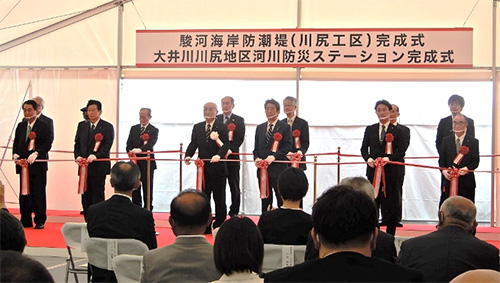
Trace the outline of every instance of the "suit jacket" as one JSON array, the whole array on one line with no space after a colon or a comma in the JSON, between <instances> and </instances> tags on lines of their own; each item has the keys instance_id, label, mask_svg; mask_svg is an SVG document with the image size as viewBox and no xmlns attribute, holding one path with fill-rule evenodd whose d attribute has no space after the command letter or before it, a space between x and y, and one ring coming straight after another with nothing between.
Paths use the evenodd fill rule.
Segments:
<instances>
[{"instance_id":1,"label":"suit jacket","mask_svg":"<svg viewBox=\"0 0 500 283\"><path fill-rule=\"evenodd\" d=\"M27 159L34 151L38 152L38 156L37 159L48 159L48 153L51 148L53 140L53 137L50 132L50 128L48 124L37 118L34 123L31 131L36 134L35 141L35 146L34 150L29 151L28 146L30 141L29 137L26 141L26 137L28 124L27 120L24 120L17 125L15 135L13 146L13 154L18 154L22 160L22 158ZM36 174L47 171L47 162L35 162L28 166L30 174ZM21 170L21 166L16 165L16 173L20 174Z\"/></svg>"},{"instance_id":2,"label":"suit jacket","mask_svg":"<svg viewBox=\"0 0 500 283\"><path fill-rule=\"evenodd\" d=\"M433 282L448 282L458 275L469 270L476 269L490 269L499 270L499 250L495 247L485 242L478 239L458 226L449 226L429 234L413 238L403 242L397 262L402 265L420 270L423 274L426 281Z\"/></svg>"},{"instance_id":3,"label":"suit jacket","mask_svg":"<svg viewBox=\"0 0 500 283\"><path fill-rule=\"evenodd\" d=\"M423 282L422 274L418 271L406 267L400 266L372 257L366 257L361 254L353 252L339 252L330 255L322 259L317 259L309 261L293 266L273 271L265 275L264 282Z\"/></svg>"},{"instance_id":4,"label":"suit jacket","mask_svg":"<svg viewBox=\"0 0 500 283\"><path fill-rule=\"evenodd\" d=\"M143 273L141 278L141 282L210 282L218 279L222 276L216 269L214 260L213 247L204 237L181 237L176 238L175 243L153 250L149 251L144 255L143 262Z\"/></svg>"},{"instance_id":5,"label":"suit jacket","mask_svg":"<svg viewBox=\"0 0 500 283\"><path fill-rule=\"evenodd\" d=\"M455 141L455 135L450 135L444 138L441 147L441 153L439 159L439 166L448 168L454 166L458 168L466 167L470 170L474 170L478 167L479 163L479 141L467 133L464 138L462 145L469 147L469 153L464 156L464 157L458 166L453 164L453 159L457 156ZM471 172L467 174L459 177L459 191L464 188L475 188L476 185L474 173ZM443 177L443 185L447 188L449 188L450 182Z\"/></svg>"},{"instance_id":6,"label":"suit jacket","mask_svg":"<svg viewBox=\"0 0 500 283\"><path fill-rule=\"evenodd\" d=\"M296 115L291 128L292 140L292 145L291 152L294 153L300 150L305 155L309 147L309 129L308 122L305 120L297 116ZM300 138L300 144L301 146L297 148L295 144L295 140L293 137L293 131L296 131L294 130L299 130L301 134L299 140ZM300 168L304 170L307 168L306 164L300 164ZM280 120L286 124L287 124L287 118ZM306 159L304 155L301 160L301 161L305 161Z\"/></svg>"},{"instance_id":7,"label":"suit jacket","mask_svg":"<svg viewBox=\"0 0 500 283\"><path fill-rule=\"evenodd\" d=\"M366 162L369 158L376 159L379 157L388 157L390 161L402 161L405 155L404 140L402 130L389 123L386 133L392 133L394 136L394 141L392 142L393 150L393 154L388 155L385 153L386 143L385 138L382 143L379 142L379 123L377 123L366 127L363 140L362 142L361 153ZM385 174L391 176L395 176L397 173L397 169L398 165L388 164L384 166ZM373 177L375 169L367 165L366 175L369 177Z\"/></svg>"},{"instance_id":8,"label":"suit jacket","mask_svg":"<svg viewBox=\"0 0 500 283\"><path fill-rule=\"evenodd\" d=\"M451 115L441 119L438 125L436 139L436 147L438 151L439 155L440 154L441 146L443 140L445 136L453 135L452 126L452 124L453 120ZM468 122L467 133L473 137L475 137L475 131L474 120L470 118L467 118Z\"/></svg>"},{"instance_id":9,"label":"suit jacket","mask_svg":"<svg viewBox=\"0 0 500 283\"><path fill-rule=\"evenodd\" d=\"M205 137L206 122L204 121L194 125L191 138L191 141L187 148L185 156L188 157L188 156L192 157L198 148L198 157L201 159L210 159L215 155L219 155L223 159L229 149L228 130L226 125L216 120L215 120L211 130L213 132L217 132L223 144L220 148L215 141L210 138L207 141ZM215 163L205 162L204 169L207 174L213 174L221 176L227 176L228 172L226 162L219 162Z\"/></svg>"},{"instance_id":10,"label":"suit jacket","mask_svg":"<svg viewBox=\"0 0 500 283\"><path fill-rule=\"evenodd\" d=\"M86 158L93 153L98 158L110 158L110 151L114 138L114 128L110 123L104 120L100 119L92 135L90 134L91 128L91 121L79 124L75 138L74 151L74 156L75 160L78 156ZM110 161L97 161L89 164L88 169L89 175L108 175L110 172ZM94 151L95 141L95 135L100 132L103 136L103 139L97 151Z\"/></svg>"},{"instance_id":11,"label":"suit jacket","mask_svg":"<svg viewBox=\"0 0 500 283\"><path fill-rule=\"evenodd\" d=\"M395 127L400 129L402 133L403 143L403 150L405 154L410 144L410 140L411 138L410 133L410 129L406 126L398 123ZM397 166L396 170L399 177L404 177L405 173L405 166ZM405 162L404 158L401 158L400 162Z\"/></svg>"},{"instance_id":12,"label":"suit jacket","mask_svg":"<svg viewBox=\"0 0 500 283\"><path fill-rule=\"evenodd\" d=\"M266 141L267 127L268 122L263 123L257 126L255 136L255 147L253 153L254 159L259 158L264 159L268 157L269 155L273 155L277 160L283 160L288 161L286 155L291 151L292 145L290 128L288 124L281 121L277 120L272 132L269 142L266 146ZM270 178L277 178L281 172L289 166L285 163L280 163L274 162L269 165L268 169L268 173ZM282 139L279 144L278 152L272 152L271 148L274 141L274 134L279 133L282 135Z\"/></svg>"},{"instance_id":13,"label":"suit jacket","mask_svg":"<svg viewBox=\"0 0 500 283\"><path fill-rule=\"evenodd\" d=\"M234 153L239 153L239 149L244 141L245 135L245 125L244 118L233 113L232 113L229 119L228 125L234 123L236 127L233 133L233 141L229 141L229 149ZM241 164L238 162L227 162L227 167L234 166L238 166ZM232 159L239 160L240 156L237 154L233 155L229 155L227 159ZM217 120L224 124L224 118L223 114L217 115Z\"/></svg>"},{"instance_id":14,"label":"suit jacket","mask_svg":"<svg viewBox=\"0 0 500 283\"><path fill-rule=\"evenodd\" d=\"M140 148L144 152L149 151L154 151L153 147L157 142L159 130L149 123L143 134L149 134L149 140L145 145L141 134L141 124L136 125L131 127L127 141L126 146L126 151L128 152L134 148ZM156 169L156 161L151 159L150 166L151 170ZM138 154L137 157L146 157L148 154ZM149 156L154 159L154 153ZM147 162L139 160L141 162Z\"/></svg>"},{"instance_id":15,"label":"suit jacket","mask_svg":"<svg viewBox=\"0 0 500 283\"><path fill-rule=\"evenodd\" d=\"M51 138L54 139L54 128L53 119L47 116L42 113L41 113L39 117L37 118L44 122L46 122L49 126L51 134Z\"/></svg>"},{"instance_id":16,"label":"suit jacket","mask_svg":"<svg viewBox=\"0 0 500 283\"><path fill-rule=\"evenodd\" d=\"M312 227L312 219L310 215L301 210L279 208L275 210L263 212L258 221L258 227L261 232L265 244L296 245L306 245L309 233Z\"/></svg>"}]
</instances>

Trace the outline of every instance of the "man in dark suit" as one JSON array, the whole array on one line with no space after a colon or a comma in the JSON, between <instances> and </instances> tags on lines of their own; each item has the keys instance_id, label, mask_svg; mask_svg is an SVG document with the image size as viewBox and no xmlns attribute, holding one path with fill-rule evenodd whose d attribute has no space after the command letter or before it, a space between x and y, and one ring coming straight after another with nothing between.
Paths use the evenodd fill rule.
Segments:
<instances>
[{"instance_id":1,"label":"man in dark suit","mask_svg":"<svg viewBox=\"0 0 500 283\"><path fill-rule=\"evenodd\" d=\"M111 238L130 238L139 240L146 244L150 250L157 248L157 242L155 234L155 226L152 213L132 203L132 194L140 185L140 171L137 165L131 162L117 162L111 170L111 184L115 191L114 195L106 201L90 206L87 212L87 227L90 237ZM92 274L92 282L116 282L116 278L113 271L110 271L91 266Z\"/></svg>"},{"instance_id":2,"label":"man in dark suit","mask_svg":"<svg viewBox=\"0 0 500 283\"><path fill-rule=\"evenodd\" d=\"M396 104L392 104L392 109L390 113L390 123L394 125L397 128L401 129L403 141L403 149L405 156L410 143L410 129L406 126L398 123L398 118L400 115L399 108ZM405 174L405 166L396 166L396 177L400 195L399 194L398 204L397 227L401 227L404 225L401 223L402 217L402 202L403 186ZM385 218L382 214L382 223L384 223ZM398 162L405 162L404 157Z\"/></svg>"},{"instance_id":3,"label":"man in dark suit","mask_svg":"<svg viewBox=\"0 0 500 283\"><path fill-rule=\"evenodd\" d=\"M286 123L290 126L290 130L292 135L292 147L290 151L287 156L291 159L292 154L298 152L302 156L301 161L306 161L305 155L309 147L309 129L308 122L301 118L296 115L297 105L297 101L295 97L287 96L283 101L283 105L284 111L288 118L282 119L282 122ZM304 170L307 168L305 163L303 163L298 167ZM297 137L293 136L297 134Z\"/></svg>"},{"instance_id":4,"label":"man in dark suit","mask_svg":"<svg viewBox=\"0 0 500 283\"><path fill-rule=\"evenodd\" d=\"M88 163L87 189L82 196L82 203L85 216L89 206L99 202L104 201L105 179L110 172L110 161L99 161L93 162L97 159L106 159L110 157L110 151L114 138L114 128L110 123L101 119L102 109L102 103L96 100L89 100L87 104L87 109L90 121L79 124L75 138L74 152L75 162L78 163L85 157Z\"/></svg>"},{"instance_id":5,"label":"man in dark suit","mask_svg":"<svg viewBox=\"0 0 500 283\"><path fill-rule=\"evenodd\" d=\"M439 154L441 150L441 145L445 137L453 134L452 125L453 127L453 119L456 115L461 113L465 104L464 97L455 94L449 97L448 104L449 108L452 115L446 117L441 119L438 125L436 139L436 147ZM475 137L475 131L474 122L472 118L467 118L468 121L467 132L470 136Z\"/></svg>"},{"instance_id":6,"label":"man in dark suit","mask_svg":"<svg viewBox=\"0 0 500 283\"><path fill-rule=\"evenodd\" d=\"M403 242L401 248L397 263L409 267L417 269L423 273L425 281L430 282L448 282L460 274L469 270L478 269L488 269L499 270L499 250L495 247L485 242L478 239L474 236L476 225L476 206L469 200L460 196L453 196L444 201L438 213L439 222L436 231L429 234L413 238Z\"/></svg>"},{"instance_id":7,"label":"man in dark suit","mask_svg":"<svg viewBox=\"0 0 500 283\"><path fill-rule=\"evenodd\" d=\"M361 151L362 156L367 163L366 176L373 184L374 175L376 166L374 161L379 157L386 161L399 161L403 159L405 152L401 130L390 123L389 117L392 106L387 100L381 100L376 102L375 110L380 122L366 127L362 144ZM378 197L375 199L380 206L383 213L387 218L387 233L394 235L396 230L399 193L397 174L397 165L387 164L382 168L385 172L385 177L380 183ZM392 146L388 145L387 139L391 136L393 137ZM385 194L383 191L385 182Z\"/></svg>"},{"instance_id":8,"label":"man in dark suit","mask_svg":"<svg viewBox=\"0 0 500 283\"><path fill-rule=\"evenodd\" d=\"M44 109L45 102L43 98L39 96L35 97L33 99L38 105L38 109L37 107L36 112L37 118L44 122L45 122L49 125L51 133L51 137L53 141L54 137L54 127L53 120L49 117L43 114L42 112Z\"/></svg>"},{"instance_id":9,"label":"man in dark suit","mask_svg":"<svg viewBox=\"0 0 500 283\"><path fill-rule=\"evenodd\" d=\"M48 160L48 153L51 148L53 140L49 124L44 122L36 116L37 103L33 100L28 100L23 103L24 119L16 128L15 137L13 145L13 159L16 160L16 173L21 175L21 192L19 199L21 217L21 221L24 227L33 227L32 212L34 215L35 229L43 229L46 218L46 194L47 172L48 167L46 161L36 162L34 160ZM27 186L23 187L22 174L21 159L27 160L28 176L29 180Z\"/></svg>"},{"instance_id":10,"label":"man in dark suit","mask_svg":"<svg viewBox=\"0 0 500 283\"><path fill-rule=\"evenodd\" d=\"M224 123L228 126L229 148L227 158L228 159L240 160L239 149L243 142L245 137L245 125L244 118L232 113L234 106L234 99L229 96L225 96L221 101L223 114L217 115L217 120ZM239 214L240 202L240 162L226 162L228 170L228 174L227 178L231 193L231 205L228 213L231 218Z\"/></svg>"},{"instance_id":11,"label":"man in dark suit","mask_svg":"<svg viewBox=\"0 0 500 283\"><path fill-rule=\"evenodd\" d=\"M268 121L257 126L255 136L255 147L253 153L256 166L261 160L265 160L268 164L268 180L269 196L266 198L262 198L262 212L272 209L273 199L272 191L275 191L278 207L281 207L283 200L277 188L277 180L280 173L289 166L285 163L274 162L275 160L286 161L287 159L286 155L291 151L291 139L290 126L283 122L277 119L280 111L280 105L276 100L270 99L265 102L265 113ZM259 168L256 173L260 181ZM277 140L274 138L281 138L281 140Z\"/></svg>"},{"instance_id":12,"label":"man in dark suit","mask_svg":"<svg viewBox=\"0 0 500 283\"><path fill-rule=\"evenodd\" d=\"M198 158L211 161L204 161L204 177L205 181L203 185L203 190L209 200L213 192L215 206L215 221L213 225L214 229L218 227L225 221L227 208L225 201L225 179L228 173L226 162L220 162L220 159L226 155L229 148L228 133L228 127L216 119L217 107L215 103L209 102L204 105L204 113L205 121L199 123L194 125L190 143L186 151L185 164L189 165L192 157L198 148Z\"/></svg>"},{"instance_id":13,"label":"man in dark suit","mask_svg":"<svg viewBox=\"0 0 500 283\"><path fill-rule=\"evenodd\" d=\"M439 166L443 168L457 168L460 175L458 179L458 195L465 197L474 202L475 198L475 189L476 185L474 173L467 170L475 170L479 164L479 144L478 140L474 138L466 132L468 121L466 117L461 114L457 114L453 119L453 128L454 134L444 138L441 147L439 161ZM450 181L451 179L450 170L442 170L442 192L440 202L440 206L449 195L450 191ZM459 153L461 147L467 147L469 152L463 155L463 159L459 162L455 163L455 159Z\"/></svg>"},{"instance_id":14,"label":"man in dark suit","mask_svg":"<svg viewBox=\"0 0 500 283\"><path fill-rule=\"evenodd\" d=\"M148 154L140 154L141 152L154 151L153 147L157 142L159 130L149 123L151 116L151 108L141 108L139 114L140 122L141 123L131 127L126 146L126 151L134 153L138 157L146 157ZM137 160L137 165L139 166L141 173L141 187L133 193L132 199L135 204L142 206L142 199L144 199L144 208L153 211L153 190L154 170L157 168L154 154L149 155L153 160L150 161L150 173L148 178L147 165L148 161L144 160ZM149 183L149 206L147 199L147 193L148 181ZM143 196L140 195L142 190Z\"/></svg>"},{"instance_id":15,"label":"man in dark suit","mask_svg":"<svg viewBox=\"0 0 500 283\"><path fill-rule=\"evenodd\" d=\"M422 281L422 274L415 270L372 257L372 251L375 247L378 231L378 217L375 203L365 192L353 190L351 186L340 185L327 189L314 205L312 214L313 226L311 233L315 245L319 250L319 259L309 261L293 266L271 272L265 275L265 281L270 282L405 282Z\"/></svg>"}]
</instances>

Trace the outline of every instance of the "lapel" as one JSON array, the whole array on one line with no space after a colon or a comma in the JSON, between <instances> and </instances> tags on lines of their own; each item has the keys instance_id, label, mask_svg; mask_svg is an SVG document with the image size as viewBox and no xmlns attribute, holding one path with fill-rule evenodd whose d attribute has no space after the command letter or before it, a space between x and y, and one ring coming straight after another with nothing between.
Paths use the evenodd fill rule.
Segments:
<instances>
[{"instance_id":1,"label":"lapel","mask_svg":"<svg viewBox=\"0 0 500 283\"><path fill-rule=\"evenodd\" d=\"M23 146L27 145L28 141L26 140L26 136L28 124L27 120L24 119L21 123L20 125L20 129L22 129L21 139L19 140Z\"/></svg>"}]
</instances>

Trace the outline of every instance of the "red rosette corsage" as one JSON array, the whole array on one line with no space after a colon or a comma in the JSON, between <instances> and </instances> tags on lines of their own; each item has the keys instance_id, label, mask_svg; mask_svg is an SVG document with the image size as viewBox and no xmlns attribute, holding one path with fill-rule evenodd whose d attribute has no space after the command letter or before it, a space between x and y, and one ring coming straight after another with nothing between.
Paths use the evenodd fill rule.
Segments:
<instances>
[{"instance_id":1,"label":"red rosette corsage","mask_svg":"<svg viewBox=\"0 0 500 283\"><path fill-rule=\"evenodd\" d=\"M273 152L277 152L279 147L279 144L283 137L281 133L278 132L273 135L273 137L274 141L271 147L271 151Z\"/></svg>"},{"instance_id":2,"label":"red rosette corsage","mask_svg":"<svg viewBox=\"0 0 500 283\"><path fill-rule=\"evenodd\" d=\"M234 123L230 123L229 125L228 123L228 130L230 131L234 131L236 129L236 125Z\"/></svg>"},{"instance_id":3,"label":"red rosette corsage","mask_svg":"<svg viewBox=\"0 0 500 283\"><path fill-rule=\"evenodd\" d=\"M391 133L386 133L385 136L385 141L388 142L393 142L394 140L394 135Z\"/></svg>"},{"instance_id":4,"label":"red rosette corsage","mask_svg":"<svg viewBox=\"0 0 500 283\"><path fill-rule=\"evenodd\" d=\"M143 141L143 145L145 145L148 141L150 139L150 135L146 133L141 136L141 137Z\"/></svg>"},{"instance_id":5,"label":"red rosette corsage","mask_svg":"<svg viewBox=\"0 0 500 283\"><path fill-rule=\"evenodd\" d=\"M236 125L234 123L230 123L228 126L228 140L232 142L234 139L234 130L236 129Z\"/></svg>"},{"instance_id":6,"label":"red rosette corsage","mask_svg":"<svg viewBox=\"0 0 500 283\"><path fill-rule=\"evenodd\" d=\"M100 133L95 134L95 138L94 136L96 142L99 142L103 140L103 135Z\"/></svg>"},{"instance_id":7,"label":"red rosette corsage","mask_svg":"<svg viewBox=\"0 0 500 283\"><path fill-rule=\"evenodd\" d=\"M459 151L455 158L454 157L453 164L454 164L458 166L461 162L465 155L467 155L469 152L469 147L465 146L461 146L459 149Z\"/></svg>"},{"instance_id":8,"label":"red rosette corsage","mask_svg":"<svg viewBox=\"0 0 500 283\"><path fill-rule=\"evenodd\" d=\"M468 154L470 149L469 148L468 146L464 146L462 145L459 150L459 154L460 153L464 155Z\"/></svg>"},{"instance_id":9,"label":"red rosette corsage","mask_svg":"<svg viewBox=\"0 0 500 283\"><path fill-rule=\"evenodd\" d=\"M282 139L282 134L278 132L274 134L273 137L274 141L281 141Z\"/></svg>"},{"instance_id":10,"label":"red rosette corsage","mask_svg":"<svg viewBox=\"0 0 500 283\"><path fill-rule=\"evenodd\" d=\"M33 131L31 131L28 136L30 140L31 139L35 139L37 136L35 132Z\"/></svg>"},{"instance_id":11,"label":"red rosette corsage","mask_svg":"<svg viewBox=\"0 0 500 283\"><path fill-rule=\"evenodd\" d=\"M385 150L385 154L389 155L393 154L393 148L392 143L394 140L394 135L391 133L386 133L385 136L386 145Z\"/></svg>"},{"instance_id":12,"label":"red rosette corsage","mask_svg":"<svg viewBox=\"0 0 500 283\"><path fill-rule=\"evenodd\" d=\"M292 131L292 135L294 138L302 136L301 135L301 134L300 130L296 129L297 130Z\"/></svg>"},{"instance_id":13,"label":"red rosette corsage","mask_svg":"<svg viewBox=\"0 0 500 283\"><path fill-rule=\"evenodd\" d=\"M300 138L301 134L300 130L296 129L297 130L292 131L292 136L294 139L294 145L295 149L300 149L301 147L301 143Z\"/></svg>"}]
</instances>

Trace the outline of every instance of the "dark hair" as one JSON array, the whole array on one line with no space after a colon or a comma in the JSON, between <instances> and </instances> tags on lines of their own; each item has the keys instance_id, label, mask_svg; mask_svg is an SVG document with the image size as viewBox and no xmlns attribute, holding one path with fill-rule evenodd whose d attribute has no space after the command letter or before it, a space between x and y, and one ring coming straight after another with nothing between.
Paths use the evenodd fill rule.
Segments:
<instances>
[{"instance_id":1,"label":"dark hair","mask_svg":"<svg viewBox=\"0 0 500 283\"><path fill-rule=\"evenodd\" d=\"M448 102L448 106L449 105L454 102L460 103L459 104L462 109L463 108L465 104L464 98L462 96L455 94L454 94L449 98Z\"/></svg>"},{"instance_id":2,"label":"dark hair","mask_svg":"<svg viewBox=\"0 0 500 283\"><path fill-rule=\"evenodd\" d=\"M147 112L148 110L148 115L151 116L151 112L152 112L150 108L141 108L140 111L146 110Z\"/></svg>"},{"instance_id":3,"label":"dark hair","mask_svg":"<svg viewBox=\"0 0 500 283\"><path fill-rule=\"evenodd\" d=\"M214 259L217 270L223 274L229 275L235 272L240 272L249 271L261 274L262 263L264 254L264 245L261 233L253 221L246 217L233 217L222 224L216 236L214 246Z\"/></svg>"},{"instance_id":4,"label":"dark hair","mask_svg":"<svg viewBox=\"0 0 500 283\"><path fill-rule=\"evenodd\" d=\"M134 189L141 176L140 169L135 163L131 162L118 162L111 168L111 183L114 188L118 191L129 191Z\"/></svg>"},{"instance_id":5,"label":"dark hair","mask_svg":"<svg viewBox=\"0 0 500 283\"><path fill-rule=\"evenodd\" d=\"M0 208L0 232L1 234L0 239L1 241L0 246L0 250L4 251L7 250L12 250L20 252L23 252L26 245L26 239L24 229L20 221L6 210Z\"/></svg>"},{"instance_id":6,"label":"dark hair","mask_svg":"<svg viewBox=\"0 0 500 283\"><path fill-rule=\"evenodd\" d=\"M320 240L324 241L326 246L330 245L359 246L368 242L371 234L374 230L378 223L377 212L374 202L365 192L355 190L350 186L338 185L326 190L313 206L312 216L314 229L320 236Z\"/></svg>"},{"instance_id":7,"label":"dark hair","mask_svg":"<svg viewBox=\"0 0 500 283\"><path fill-rule=\"evenodd\" d=\"M0 282L54 282L53 278L47 269L39 262L16 251L2 251L0 254L0 267L1 271L0 278Z\"/></svg>"},{"instance_id":8,"label":"dark hair","mask_svg":"<svg viewBox=\"0 0 500 283\"><path fill-rule=\"evenodd\" d=\"M183 191L172 200L170 207L170 217L175 221L176 225L181 226L206 226L208 222L211 215L210 204L208 199L204 193L197 191L193 189L189 189Z\"/></svg>"},{"instance_id":9,"label":"dark hair","mask_svg":"<svg viewBox=\"0 0 500 283\"><path fill-rule=\"evenodd\" d=\"M234 98L230 96L226 96L222 98L221 101L225 98L230 98L231 102L231 104L235 105L234 104Z\"/></svg>"},{"instance_id":10,"label":"dark hair","mask_svg":"<svg viewBox=\"0 0 500 283\"><path fill-rule=\"evenodd\" d=\"M375 110L377 110L377 106L381 104L382 104L388 107L389 110L392 110L392 105L386 100L380 100L378 101L377 101L375 106Z\"/></svg>"},{"instance_id":11,"label":"dark hair","mask_svg":"<svg viewBox=\"0 0 500 283\"><path fill-rule=\"evenodd\" d=\"M279 176L277 182L278 189L282 196L283 200L300 201L307 193L309 184L306 176L304 172L300 168L289 167L282 172Z\"/></svg>"},{"instance_id":12,"label":"dark hair","mask_svg":"<svg viewBox=\"0 0 500 283\"><path fill-rule=\"evenodd\" d=\"M277 100L272 99L268 99L268 101L267 99L264 106L264 110L266 108L267 104L272 104L276 107L277 111L280 111L280 106L279 102L275 101Z\"/></svg>"},{"instance_id":13,"label":"dark hair","mask_svg":"<svg viewBox=\"0 0 500 283\"><path fill-rule=\"evenodd\" d=\"M39 105L35 102L37 101L31 100L26 100L23 104L22 106L24 107L24 105L28 104L33 106L33 109L36 110L37 110L38 106Z\"/></svg>"},{"instance_id":14,"label":"dark hair","mask_svg":"<svg viewBox=\"0 0 500 283\"><path fill-rule=\"evenodd\" d=\"M102 110L102 105L100 101L96 100L89 100L86 107L88 108L91 105L95 105L97 106L97 110L100 111Z\"/></svg>"}]
</instances>

